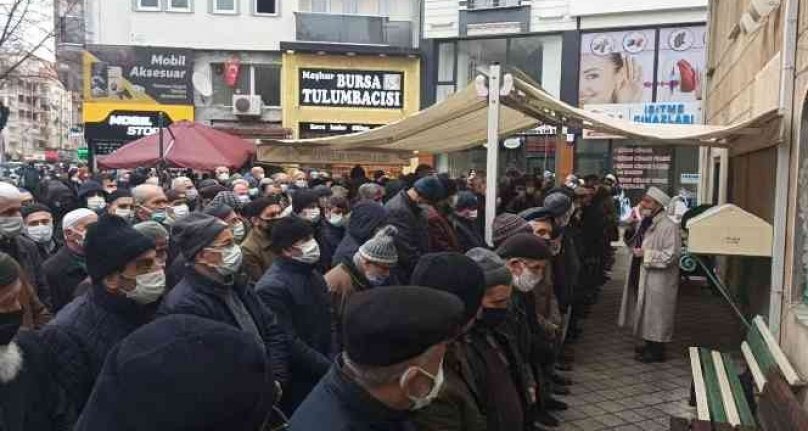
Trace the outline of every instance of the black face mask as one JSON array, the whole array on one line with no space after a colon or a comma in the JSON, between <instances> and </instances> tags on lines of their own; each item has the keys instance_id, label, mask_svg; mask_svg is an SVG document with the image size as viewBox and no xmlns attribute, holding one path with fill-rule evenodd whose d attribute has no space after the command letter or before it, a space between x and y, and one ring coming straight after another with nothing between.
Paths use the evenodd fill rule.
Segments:
<instances>
[{"instance_id":1,"label":"black face mask","mask_svg":"<svg viewBox=\"0 0 808 431\"><path fill-rule=\"evenodd\" d=\"M497 327L503 323L506 319L508 315L508 308L483 308L482 314L480 318L480 322L484 325L488 327L493 328Z\"/></svg>"},{"instance_id":2,"label":"black face mask","mask_svg":"<svg viewBox=\"0 0 808 431\"><path fill-rule=\"evenodd\" d=\"M17 333L22 323L23 315L23 311L22 309L18 311L7 313L0 313L0 346L8 345L13 339Z\"/></svg>"}]
</instances>

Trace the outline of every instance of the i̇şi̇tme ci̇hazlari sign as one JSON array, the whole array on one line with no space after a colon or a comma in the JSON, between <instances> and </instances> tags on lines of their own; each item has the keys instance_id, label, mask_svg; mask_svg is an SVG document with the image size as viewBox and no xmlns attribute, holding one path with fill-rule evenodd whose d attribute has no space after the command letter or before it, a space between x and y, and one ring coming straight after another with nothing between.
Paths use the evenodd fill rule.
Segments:
<instances>
[{"instance_id":1,"label":"i\u0307\u015fi\u0307tme ci\u0307hazlari sign","mask_svg":"<svg viewBox=\"0 0 808 431\"><path fill-rule=\"evenodd\" d=\"M304 68L299 70L299 102L301 106L344 107L352 107L386 109L403 109L403 72L320 69L314 69Z\"/></svg>"}]
</instances>

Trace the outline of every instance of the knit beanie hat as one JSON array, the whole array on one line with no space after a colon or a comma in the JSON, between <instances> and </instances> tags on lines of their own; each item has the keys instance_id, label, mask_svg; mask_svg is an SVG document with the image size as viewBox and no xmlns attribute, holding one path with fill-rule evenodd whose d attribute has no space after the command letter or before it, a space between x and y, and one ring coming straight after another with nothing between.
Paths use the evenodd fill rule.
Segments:
<instances>
[{"instance_id":1,"label":"knit beanie hat","mask_svg":"<svg viewBox=\"0 0 808 431\"><path fill-rule=\"evenodd\" d=\"M546 208L542 207L534 207L525 210L519 213L518 215L525 220L529 222L536 220L540 221L545 220L552 220L554 216L553 212Z\"/></svg>"},{"instance_id":2,"label":"knit beanie hat","mask_svg":"<svg viewBox=\"0 0 808 431\"><path fill-rule=\"evenodd\" d=\"M543 203L543 207L553 213L555 217L561 216L568 212L572 205L572 199L567 194L560 192L553 192L546 197Z\"/></svg>"},{"instance_id":3,"label":"knit beanie hat","mask_svg":"<svg viewBox=\"0 0 808 431\"><path fill-rule=\"evenodd\" d=\"M0 251L0 287L5 287L16 281L19 277L19 266L13 257Z\"/></svg>"},{"instance_id":4,"label":"knit beanie hat","mask_svg":"<svg viewBox=\"0 0 808 431\"><path fill-rule=\"evenodd\" d=\"M304 209L314 204L319 204L319 197L318 193L308 189L302 189L294 194L292 199L293 211L295 213L300 213Z\"/></svg>"},{"instance_id":5,"label":"knit beanie hat","mask_svg":"<svg viewBox=\"0 0 808 431\"><path fill-rule=\"evenodd\" d=\"M514 214L505 213L496 217L493 222L493 238L494 246L497 247L507 239L512 236L521 233L532 233L532 230L527 221Z\"/></svg>"},{"instance_id":6,"label":"knit beanie hat","mask_svg":"<svg viewBox=\"0 0 808 431\"><path fill-rule=\"evenodd\" d=\"M411 284L421 286L433 288L454 294L463 302L465 307L464 322L468 321L475 316L480 306L485 289L485 278L481 267L470 258L462 254L454 252L443 252L423 255L419 260L414 269L411 278Z\"/></svg>"},{"instance_id":7,"label":"knit beanie hat","mask_svg":"<svg viewBox=\"0 0 808 431\"><path fill-rule=\"evenodd\" d=\"M419 195L429 202L437 202L446 197L446 190L438 177L433 175L428 175L416 181L413 187Z\"/></svg>"},{"instance_id":8,"label":"knit beanie hat","mask_svg":"<svg viewBox=\"0 0 808 431\"><path fill-rule=\"evenodd\" d=\"M457 198L455 204L455 209L459 211L465 209L477 209L479 204L477 196L473 193L468 191L462 191L457 194Z\"/></svg>"},{"instance_id":9,"label":"knit beanie hat","mask_svg":"<svg viewBox=\"0 0 808 431\"><path fill-rule=\"evenodd\" d=\"M484 248L478 247L468 251L466 255L478 264L483 271L485 280L486 287L489 288L501 285L510 285L512 281L512 275L505 263L496 253Z\"/></svg>"},{"instance_id":10,"label":"knit beanie hat","mask_svg":"<svg viewBox=\"0 0 808 431\"><path fill-rule=\"evenodd\" d=\"M34 213L40 212L44 212L52 214L52 211L46 206L42 204L38 203L33 204L24 206L21 209L21 215L25 218Z\"/></svg>"},{"instance_id":11,"label":"knit beanie hat","mask_svg":"<svg viewBox=\"0 0 808 431\"><path fill-rule=\"evenodd\" d=\"M241 202L235 192L229 191L221 191L212 199L210 203L211 205L218 204L223 204L228 206L237 212L239 212L243 206Z\"/></svg>"},{"instance_id":12,"label":"knit beanie hat","mask_svg":"<svg viewBox=\"0 0 808 431\"><path fill-rule=\"evenodd\" d=\"M221 232L228 228L227 224L221 220L211 215L197 212L193 212L176 221L172 227L171 232L171 237L188 261L192 261L198 252L210 245Z\"/></svg>"},{"instance_id":13,"label":"knit beanie hat","mask_svg":"<svg viewBox=\"0 0 808 431\"><path fill-rule=\"evenodd\" d=\"M311 237L314 233L312 224L305 220L296 216L289 216L281 219L277 222L272 230L270 244L270 249L277 254L281 254L282 251L292 246L299 241Z\"/></svg>"},{"instance_id":14,"label":"knit beanie hat","mask_svg":"<svg viewBox=\"0 0 808 431\"><path fill-rule=\"evenodd\" d=\"M394 241L394 238L398 231L394 226L385 226L359 248L358 252L363 258L372 262L389 265L395 265L398 261L398 256Z\"/></svg>"},{"instance_id":15,"label":"knit beanie hat","mask_svg":"<svg viewBox=\"0 0 808 431\"><path fill-rule=\"evenodd\" d=\"M147 251L155 248L154 242L130 226L124 219L114 216L105 216L100 218L98 222L90 225L87 230L84 248L86 261L87 272L94 282L98 282L108 275L121 270L130 262Z\"/></svg>"},{"instance_id":16,"label":"knit beanie hat","mask_svg":"<svg viewBox=\"0 0 808 431\"><path fill-rule=\"evenodd\" d=\"M356 241L361 243L371 238L375 230L384 224L387 218L388 212L384 206L374 201L361 201L355 205L349 219L347 230Z\"/></svg>"}]
</instances>

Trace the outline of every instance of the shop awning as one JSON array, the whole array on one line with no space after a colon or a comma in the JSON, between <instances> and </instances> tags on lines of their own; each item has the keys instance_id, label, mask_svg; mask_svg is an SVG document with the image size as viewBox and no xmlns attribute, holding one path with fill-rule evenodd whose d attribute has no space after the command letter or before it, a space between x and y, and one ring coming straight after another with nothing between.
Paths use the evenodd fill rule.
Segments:
<instances>
[{"instance_id":1,"label":"shop awning","mask_svg":"<svg viewBox=\"0 0 808 431\"><path fill-rule=\"evenodd\" d=\"M577 108L559 100L528 80L508 74L504 79L504 93L501 98L502 107L500 116L499 133L502 138L546 124L578 129L590 129L599 132L643 141L644 145L671 145L728 147L735 136L760 133L758 126L778 115L776 110L765 112L747 121L726 126L649 124L636 123ZM487 97L481 96L485 79L478 79L476 84L470 85L439 103L399 121L371 130L355 134L313 139L265 141L258 149L259 160L271 161L269 148L273 145L324 146L341 150L366 150L404 152L419 151L437 153L457 151L481 145L487 140Z\"/></svg>"}]
</instances>

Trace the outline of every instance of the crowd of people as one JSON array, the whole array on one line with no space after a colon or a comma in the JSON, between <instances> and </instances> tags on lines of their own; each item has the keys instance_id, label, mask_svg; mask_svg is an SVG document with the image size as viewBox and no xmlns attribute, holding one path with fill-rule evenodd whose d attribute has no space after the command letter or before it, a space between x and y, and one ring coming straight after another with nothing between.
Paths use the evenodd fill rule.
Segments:
<instances>
[{"instance_id":1,"label":"crowd of people","mask_svg":"<svg viewBox=\"0 0 808 431\"><path fill-rule=\"evenodd\" d=\"M573 390L570 377L580 325L610 275L618 232L614 197L619 186L614 176L569 177L559 186L551 175L535 178L509 170L501 180L499 196L487 196L483 174L453 179L423 164L414 173L394 178L377 171L369 178L359 165L345 179L314 170L268 175L257 165L242 175L222 166L209 176L191 172L157 173L145 169L91 174L84 167L43 171L27 166L18 183L0 182L0 428L12 430L365 430L545 430L560 426L555 412L568 409L562 398ZM665 284L675 271L676 227L663 214L669 197L653 187L640 204L627 236L632 252L632 268L620 318L638 336L637 361L665 361L664 345L672 335L672 312L658 304L670 302L670 288L661 293L642 286ZM485 242L485 199L496 199L498 214L492 224L493 244Z\"/></svg>"}]
</instances>

